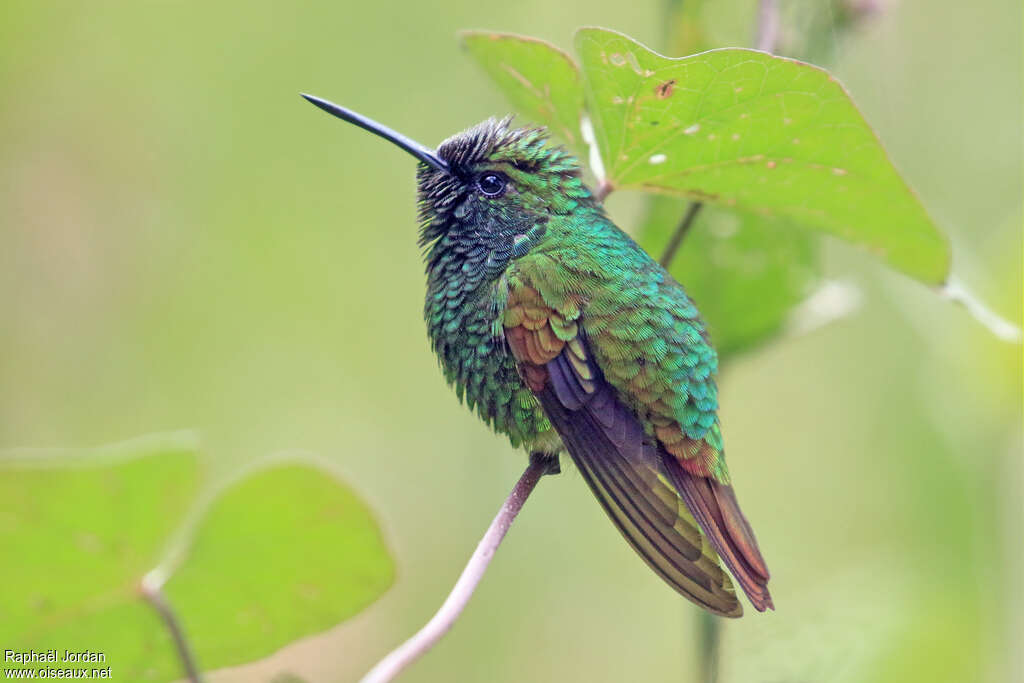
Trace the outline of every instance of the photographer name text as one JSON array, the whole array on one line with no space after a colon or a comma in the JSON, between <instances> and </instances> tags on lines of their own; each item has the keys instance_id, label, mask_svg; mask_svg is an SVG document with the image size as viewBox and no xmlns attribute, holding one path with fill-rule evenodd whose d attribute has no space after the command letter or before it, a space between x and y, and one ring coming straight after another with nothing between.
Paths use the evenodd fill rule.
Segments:
<instances>
[{"instance_id":1,"label":"photographer name text","mask_svg":"<svg viewBox=\"0 0 1024 683\"><path fill-rule=\"evenodd\" d=\"M79 663L106 663L106 655L102 652L87 650L76 651L68 650L60 651L56 649L15 651L7 648L4 652L4 662L9 663L16 663L20 664L57 662L68 663L74 662Z\"/></svg>"}]
</instances>

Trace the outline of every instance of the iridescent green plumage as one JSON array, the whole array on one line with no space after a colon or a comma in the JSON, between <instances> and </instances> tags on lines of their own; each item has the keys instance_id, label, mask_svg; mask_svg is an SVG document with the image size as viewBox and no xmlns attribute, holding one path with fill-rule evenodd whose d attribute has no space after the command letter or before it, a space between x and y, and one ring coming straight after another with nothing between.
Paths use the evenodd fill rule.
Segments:
<instances>
[{"instance_id":1,"label":"iridescent green plumage","mask_svg":"<svg viewBox=\"0 0 1024 683\"><path fill-rule=\"evenodd\" d=\"M459 396L492 427L529 451L571 453L613 519L644 559L678 589L713 611L734 616L739 613L726 576L709 581L720 589L699 598L678 567L700 556L715 562L721 554L759 610L771 606L765 567L748 526L732 495L717 415L716 356L695 306L668 273L612 222L581 179L578 163L561 148L548 146L542 130L509 128L507 121L490 120L443 143L437 150L452 170L444 172L420 165L421 244L427 249L428 289L425 312L430 337L447 379ZM659 510L631 506L637 497L660 501L669 498L671 524L703 528L712 541L697 543L697 557L661 553L683 531L656 529ZM600 411L580 412L599 390L594 383L607 383L612 400L639 424L635 437L618 437L608 429L628 432L628 426L602 427ZM594 450L625 453L632 448L648 448L650 462L628 462L629 474L609 459L585 463ZM482 178L496 175L505 189L494 197L483 191ZM567 433L589 418L575 448Z\"/></svg>"},{"instance_id":2,"label":"iridescent green plumage","mask_svg":"<svg viewBox=\"0 0 1024 683\"><path fill-rule=\"evenodd\" d=\"M316 106L387 139L419 158L420 241L426 252L428 280L425 313L430 339L447 379L458 395L490 426L530 452L556 456L567 452L612 521L647 564L677 591L717 615L738 616L743 612L723 563L758 610L771 608L767 568L731 488L717 415L716 356L697 311L678 283L612 222L581 179L579 163L562 148L548 145L543 129L511 128L508 120L489 120L446 141L434 152L354 112L312 96L304 96Z\"/></svg>"},{"instance_id":3,"label":"iridescent green plumage","mask_svg":"<svg viewBox=\"0 0 1024 683\"><path fill-rule=\"evenodd\" d=\"M458 181L430 169L421 169L422 244L427 247L428 289L425 312L430 337L449 381L463 400L498 431L508 434L513 444L541 450L550 443L550 425L530 391L522 385L515 360L504 349L500 329L509 295L524 285L539 290L547 304L575 319L583 299L587 310L583 330L602 370L653 437L657 429L677 443L682 436L707 444L707 472L723 483L729 482L717 419L716 356L694 305L667 272L610 221L581 180L577 162L560 148L548 148L540 130L507 128L507 123L491 120L440 145L439 154L471 176L486 170L505 172L519 196L509 204L500 204L473 192L458 194ZM516 235L526 236L540 224L542 231L521 257L512 258ZM671 434L673 424L681 427L679 434Z\"/></svg>"}]
</instances>

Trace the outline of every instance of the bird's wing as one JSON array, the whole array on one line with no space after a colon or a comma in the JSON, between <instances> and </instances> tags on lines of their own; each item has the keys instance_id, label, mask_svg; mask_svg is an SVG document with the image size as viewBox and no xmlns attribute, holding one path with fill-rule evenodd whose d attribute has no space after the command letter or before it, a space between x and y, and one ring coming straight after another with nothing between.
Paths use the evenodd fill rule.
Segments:
<instances>
[{"instance_id":1,"label":"bird's wing","mask_svg":"<svg viewBox=\"0 0 1024 683\"><path fill-rule=\"evenodd\" d=\"M657 574L688 599L716 614L735 618L743 613L729 577L720 566L718 555L705 536L676 489L679 475L685 480L689 474L674 472L669 457L657 441L647 436L635 415L617 397L595 361L580 327L579 306L559 312L546 305L537 290L521 283L510 291L504 318L504 335L526 384L533 391L595 496L627 541ZM710 514L712 528L724 526L722 517L714 518L714 493L708 502L697 492L694 503L700 514Z\"/></svg>"},{"instance_id":2,"label":"bird's wing","mask_svg":"<svg viewBox=\"0 0 1024 683\"><path fill-rule=\"evenodd\" d=\"M717 391L714 380L718 360L694 306L679 285L651 262L651 267L619 288L605 287L595 293L580 318L588 350L604 378L631 415L635 416L658 447L663 473L677 491L717 553L758 611L773 607L767 585L769 573L752 530L736 500L726 465L717 411Z\"/></svg>"}]
</instances>

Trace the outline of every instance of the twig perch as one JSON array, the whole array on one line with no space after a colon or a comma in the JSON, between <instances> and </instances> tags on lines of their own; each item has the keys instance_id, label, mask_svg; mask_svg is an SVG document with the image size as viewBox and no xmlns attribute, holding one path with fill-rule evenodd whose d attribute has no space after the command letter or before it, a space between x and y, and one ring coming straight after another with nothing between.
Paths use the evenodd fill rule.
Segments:
<instances>
[{"instance_id":1,"label":"twig perch","mask_svg":"<svg viewBox=\"0 0 1024 683\"><path fill-rule=\"evenodd\" d=\"M509 528L542 476L549 473L558 473L557 461L550 456L532 453L528 466L493 520L449 595L435 615L415 634L381 660L361 679L361 683L385 683L392 680L408 666L429 651L453 625L469 601Z\"/></svg>"},{"instance_id":2,"label":"twig perch","mask_svg":"<svg viewBox=\"0 0 1024 683\"><path fill-rule=\"evenodd\" d=\"M162 582L153 579L148 575L141 583L139 590L143 598L156 610L173 638L178 656L188 680L192 683L201 683L202 679L196 661L186 637L183 629L172 608L165 598L162 591Z\"/></svg>"}]
</instances>

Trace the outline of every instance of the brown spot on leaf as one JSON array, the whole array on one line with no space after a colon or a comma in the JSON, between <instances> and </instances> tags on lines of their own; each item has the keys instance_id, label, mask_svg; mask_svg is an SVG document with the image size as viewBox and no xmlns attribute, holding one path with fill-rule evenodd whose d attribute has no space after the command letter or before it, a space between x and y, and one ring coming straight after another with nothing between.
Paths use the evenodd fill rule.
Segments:
<instances>
[{"instance_id":1,"label":"brown spot on leaf","mask_svg":"<svg viewBox=\"0 0 1024 683\"><path fill-rule=\"evenodd\" d=\"M675 79L670 79L656 86L655 91L656 96L660 99L666 99L672 95L676 81Z\"/></svg>"}]
</instances>

